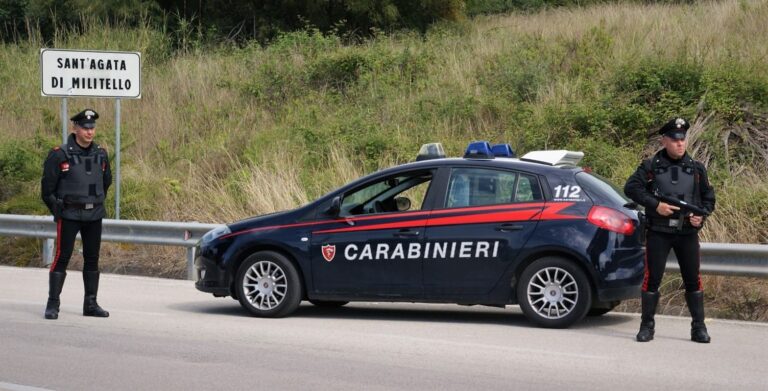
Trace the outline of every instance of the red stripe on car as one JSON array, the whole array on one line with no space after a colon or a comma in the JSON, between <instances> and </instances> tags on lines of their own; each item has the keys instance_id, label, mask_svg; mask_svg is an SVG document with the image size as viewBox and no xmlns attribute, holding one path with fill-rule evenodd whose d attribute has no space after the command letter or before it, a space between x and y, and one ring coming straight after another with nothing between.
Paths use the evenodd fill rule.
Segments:
<instances>
[{"instance_id":1,"label":"red stripe on car","mask_svg":"<svg viewBox=\"0 0 768 391\"><path fill-rule=\"evenodd\" d=\"M260 227L235 232L222 236L221 239L248 233L269 230L328 224L335 223L353 223L362 221L375 220L401 219L411 217L459 213L468 213L488 211L492 211L513 210L531 208L539 208L545 205L544 203L521 203L523 204L500 205L460 208L442 209L434 211L421 211L394 213L385 215L363 216L351 217L329 220L279 225ZM418 220L412 220L393 222L393 224L404 223L415 221L423 221L423 219ZM422 224L413 226L421 226Z\"/></svg>"}]
</instances>

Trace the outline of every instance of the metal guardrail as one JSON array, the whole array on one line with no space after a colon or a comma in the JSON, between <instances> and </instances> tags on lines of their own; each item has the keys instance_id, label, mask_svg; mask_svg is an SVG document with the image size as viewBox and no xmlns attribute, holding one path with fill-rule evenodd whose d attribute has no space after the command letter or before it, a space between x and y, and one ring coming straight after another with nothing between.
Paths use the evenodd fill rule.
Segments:
<instances>
[{"instance_id":1,"label":"metal guardrail","mask_svg":"<svg viewBox=\"0 0 768 391\"><path fill-rule=\"evenodd\" d=\"M142 244L186 247L187 273L188 279L193 279L194 247L201 237L210 230L222 225L219 224L205 224L194 222L166 222L152 221L103 219L102 224L102 241ZM46 239L43 248L43 258L46 265L51 264L54 242L56 235L56 224L51 216L36 216L0 214L0 235L13 236L33 237Z\"/></svg>"},{"instance_id":2,"label":"metal guardrail","mask_svg":"<svg viewBox=\"0 0 768 391\"><path fill-rule=\"evenodd\" d=\"M169 222L103 219L102 240L106 241L187 247L187 265L188 279L193 279L194 246L206 232L220 226L219 224L203 224L195 222ZM752 244L703 243L701 245L701 272L705 274L741 276L768 278L768 245ZM51 216L35 216L0 214L0 235L35 237L47 239L44 248L44 258L50 259L53 251L53 240L56 236L56 225ZM673 250L668 257L667 270L680 270Z\"/></svg>"},{"instance_id":3,"label":"metal guardrail","mask_svg":"<svg viewBox=\"0 0 768 391\"><path fill-rule=\"evenodd\" d=\"M768 245L758 244L739 244L702 242L700 247L701 263L700 271L704 274L753 277L768 278ZM679 266L673 250L671 251L667 263L667 269L679 271Z\"/></svg>"}]
</instances>

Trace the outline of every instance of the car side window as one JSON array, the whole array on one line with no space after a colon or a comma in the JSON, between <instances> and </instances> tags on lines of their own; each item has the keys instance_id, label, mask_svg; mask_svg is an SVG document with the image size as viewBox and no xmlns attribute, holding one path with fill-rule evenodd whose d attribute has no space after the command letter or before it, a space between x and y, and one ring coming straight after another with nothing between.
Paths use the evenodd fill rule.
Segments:
<instances>
[{"instance_id":1,"label":"car side window","mask_svg":"<svg viewBox=\"0 0 768 391\"><path fill-rule=\"evenodd\" d=\"M446 208L500 204L512 202L517 174L513 172L492 169L470 168L455 168L451 172L446 200Z\"/></svg>"},{"instance_id":2,"label":"car side window","mask_svg":"<svg viewBox=\"0 0 768 391\"><path fill-rule=\"evenodd\" d=\"M515 202L526 202L543 200L543 195L537 179L535 176L525 174L521 174L518 181L515 196Z\"/></svg>"},{"instance_id":3,"label":"car side window","mask_svg":"<svg viewBox=\"0 0 768 391\"><path fill-rule=\"evenodd\" d=\"M423 207L429 186L433 178L433 171L417 171L384 178L365 185L344 194L340 210L340 216L349 216L382 213L402 212L412 210L419 210Z\"/></svg>"}]
</instances>

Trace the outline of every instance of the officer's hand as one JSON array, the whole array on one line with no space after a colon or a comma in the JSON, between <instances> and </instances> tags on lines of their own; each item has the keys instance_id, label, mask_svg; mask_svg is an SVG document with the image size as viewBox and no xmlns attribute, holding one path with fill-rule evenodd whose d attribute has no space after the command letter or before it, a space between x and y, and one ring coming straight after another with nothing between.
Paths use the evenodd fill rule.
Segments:
<instances>
[{"instance_id":1,"label":"officer's hand","mask_svg":"<svg viewBox=\"0 0 768 391\"><path fill-rule=\"evenodd\" d=\"M675 211L679 210L680 208L676 206L668 204L664 202L659 202L658 207L657 205L656 211L659 215L664 216L668 216L672 215Z\"/></svg>"},{"instance_id":2,"label":"officer's hand","mask_svg":"<svg viewBox=\"0 0 768 391\"><path fill-rule=\"evenodd\" d=\"M689 215L689 219L692 226L697 228L701 226L703 222L703 217L694 215L692 213Z\"/></svg>"}]
</instances>

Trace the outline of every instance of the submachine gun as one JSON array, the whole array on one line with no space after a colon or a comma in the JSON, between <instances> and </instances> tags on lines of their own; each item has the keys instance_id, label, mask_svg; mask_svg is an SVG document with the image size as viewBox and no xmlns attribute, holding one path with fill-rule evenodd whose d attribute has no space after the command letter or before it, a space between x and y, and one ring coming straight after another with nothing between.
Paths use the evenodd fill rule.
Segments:
<instances>
[{"instance_id":1,"label":"submachine gun","mask_svg":"<svg viewBox=\"0 0 768 391\"><path fill-rule=\"evenodd\" d=\"M709 216L710 212L698 206L668 195L664 195L657 190L653 193L656 198L666 203L680 208L679 215L677 222L677 230L681 231L684 224L684 220L688 213L692 213L695 215L703 216L705 218Z\"/></svg>"}]
</instances>

